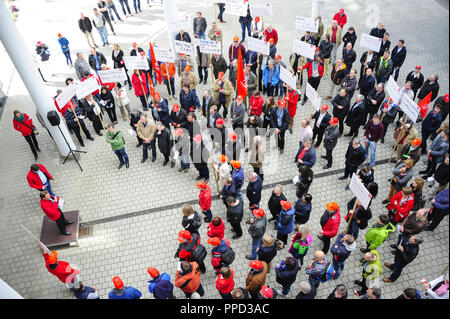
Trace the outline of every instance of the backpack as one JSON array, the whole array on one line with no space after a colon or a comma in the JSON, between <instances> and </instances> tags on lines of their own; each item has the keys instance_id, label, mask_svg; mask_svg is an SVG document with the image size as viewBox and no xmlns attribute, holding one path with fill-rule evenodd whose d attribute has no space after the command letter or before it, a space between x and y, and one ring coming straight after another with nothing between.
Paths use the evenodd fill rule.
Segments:
<instances>
[{"instance_id":1,"label":"backpack","mask_svg":"<svg viewBox=\"0 0 450 319\"><path fill-rule=\"evenodd\" d=\"M166 280L161 280L158 285L155 286L153 294L156 299L167 299L168 297L172 295L173 288L173 284L170 281Z\"/></svg>"},{"instance_id":2,"label":"backpack","mask_svg":"<svg viewBox=\"0 0 450 319\"><path fill-rule=\"evenodd\" d=\"M327 261L327 263L325 267L325 273L318 277L318 280L323 283L331 279L334 279L335 273L334 267L333 267L332 263L331 263Z\"/></svg>"},{"instance_id":3,"label":"backpack","mask_svg":"<svg viewBox=\"0 0 450 319\"><path fill-rule=\"evenodd\" d=\"M192 253L192 260L197 262L200 263L204 260L207 254L206 248L203 245L199 244L195 247L195 248Z\"/></svg>"},{"instance_id":4,"label":"backpack","mask_svg":"<svg viewBox=\"0 0 450 319\"><path fill-rule=\"evenodd\" d=\"M231 247L227 247L229 248L222 254L222 258L221 258L223 263L227 265L231 265L235 258L235 253Z\"/></svg>"}]
</instances>

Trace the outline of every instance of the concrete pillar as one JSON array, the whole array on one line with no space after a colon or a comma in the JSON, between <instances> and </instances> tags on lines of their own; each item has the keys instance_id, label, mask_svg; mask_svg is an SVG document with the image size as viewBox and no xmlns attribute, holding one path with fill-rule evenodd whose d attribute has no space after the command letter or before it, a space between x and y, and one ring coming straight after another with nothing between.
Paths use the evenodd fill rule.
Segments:
<instances>
[{"instance_id":1,"label":"concrete pillar","mask_svg":"<svg viewBox=\"0 0 450 319\"><path fill-rule=\"evenodd\" d=\"M47 118L48 111L56 110L52 97L48 94L48 90L41 78L32 57L29 52L15 24L11 18L5 1L0 1L0 39L6 50L18 73L22 79L33 101L47 128L51 134L62 156L67 156L70 150L58 128L51 125ZM74 151L76 147L68 131L64 120L61 119L60 127L70 146ZM36 117L33 117L34 122L38 121Z\"/></svg>"},{"instance_id":2,"label":"concrete pillar","mask_svg":"<svg viewBox=\"0 0 450 319\"><path fill-rule=\"evenodd\" d=\"M173 52L175 52L175 35L180 31L178 30L177 30L172 22L177 20L178 18L177 5L177 0L164 0L164 10L166 18L168 35L169 39L169 45ZM188 32L190 31L188 30L184 30Z\"/></svg>"}]
</instances>

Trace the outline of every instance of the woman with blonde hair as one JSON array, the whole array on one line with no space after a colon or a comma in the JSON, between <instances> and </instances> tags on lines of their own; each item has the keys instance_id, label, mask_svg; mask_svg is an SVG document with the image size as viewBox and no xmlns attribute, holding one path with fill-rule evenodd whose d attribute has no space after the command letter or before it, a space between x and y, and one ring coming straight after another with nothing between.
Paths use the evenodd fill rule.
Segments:
<instances>
[{"instance_id":1,"label":"woman with blonde hair","mask_svg":"<svg viewBox=\"0 0 450 319\"><path fill-rule=\"evenodd\" d=\"M308 249L312 241L312 238L309 227L303 224L298 226L298 231L293 237L291 246L288 251L292 254L294 258L298 259L300 261L300 265L303 265L303 260L308 251Z\"/></svg>"},{"instance_id":2,"label":"woman with blonde hair","mask_svg":"<svg viewBox=\"0 0 450 319\"><path fill-rule=\"evenodd\" d=\"M120 45L117 43L113 44L112 58L114 65L114 69L120 68L124 68L126 75L128 80L127 80L130 91L132 87L130 77L129 79L128 71L123 60L124 53L121 49Z\"/></svg>"}]
</instances>

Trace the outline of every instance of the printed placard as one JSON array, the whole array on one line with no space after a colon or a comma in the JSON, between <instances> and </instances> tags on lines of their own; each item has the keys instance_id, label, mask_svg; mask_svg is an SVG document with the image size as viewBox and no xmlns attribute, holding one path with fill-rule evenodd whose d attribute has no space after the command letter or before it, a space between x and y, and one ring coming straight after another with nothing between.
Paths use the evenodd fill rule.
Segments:
<instances>
[{"instance_id":1,"label":"printed placard","mask_svg":"<svg viewBox=\"0 0 450 319\"><path fill-rule=\"evenodd\" d=\"M372 198L372 196L362 182L360 181L355 173L353 173L349 186L351 190L363 206L366 210L367 209L369 205Z\"/></svg>"},{"instance_id":2,"label":"printed placard","mask_svg":"<svg viewBox=\"0 0 450 319\"><path fill-rule=\"evenodd\" d=\"M375 37L365 33L362 33L360 40L360 44L359 42L360 47L369 49L374 51L378 53L380 51L382 40L381 38Z\"/></svg>"},{"instance_id":3,"label":"printed placard","mask_svg":"<svg viewBox=\"0 0 450 319\"><path fill-rule=\"evenodd\" d=\"M320 110L321 102L321 98L320 96L314 88L308 83L307 82L306 91L306 95L309 100L313 105L318 112Z\"/></svg>"},{"instance_id":4,"label":"printed placard","mask_svg":"<svg viewBox=\"0 0 450 319\"><path fill-rule=\"evenodd\" d=\"M418 116L420 113L420 108L408 95L404 94L401 97L401 101L399 105L399 106L402 110L408 117L411 120L415 123L417 120Z\"/></svg>"},{"instance_id":5,"label":"printed placard","mask_svg":"<svg viewBox=\"0 0 450 319\"><path fill-rule=\"evenodd\" d=\"M294 52L309 59L313 59L314 58L315 48L317 48L313 45L297 39L293 39L293 52Z\"/></svg>"},{"instance_id":6,"label":"printed placard","mask_svg":"<svg viewBox=\"0 0 450 319\"><path fill-rule=\"evenodd\" d=\"M100 89L100 87L95 76L91 76L86 80L77 84L76 87L76 95L78 99L81 99L85 97L95 91Z\"/></svg>"},{"instance_id":7,"label":"printed placard","mask_svg":"<svg viewBox=\"0 0 450 319\"><path fill-rule=\"evenodd\" d=\"M252 17L261 16L273 16L273 11L272 4L268 2L266 3L250 4L250 10Z\"/></svg>"},{"instance_id":8,"label":"printed placard","mask_svg":"<svg viewBox=\"0 0 450 319\"><path fill-rule=\"evenodd\" d=\"M399 87L396 82L392 76L391 75L388 81L385 86L385 89L387 93L392 100L394 104L399 104L401 96L401 91Z\"/></svg>"},{"instance_id":9,"label":"printed placard","mask_svg":"<svg viewBox=\"0 0 450 319\"><path fill-rule=\"evenodd\" d=\"M131 70L131 71L135 69L144 70L149 70L149 67L146 56L124 56L123 58L127 69Z\"/></svg>"},{"instance_id":10,"label":"printed placard","mask_svg":"<svg viewBox=\"0 0 450 319\"><path fill-rule=\"evenodd\" d=\"M269 55L270 51L270 45L269 43L264 41L264 40L257 39L252 37L248 37L247 40L248 45L248 49L262 54Z\"/></svg>"},{"instance_id":11,"label":"printed placard","mask_svg":"<svg viewBox=\"0 0 450 319\"><path fill-rule=\"evenodd\" d=\"M185 54L193 57L196 56L195 44L181 41L175 40L175 52Z\"/></svg>"},{"instance_id":12,"label":"printed placard","mask_svg":"<svg viewBox=\"0 0 450 319\"><path fill-rule=\"evenodd\" d=\"M156 60L162 62L169 62L167 63L174 62L175 60L175 56L173 51L169 47L169 49L157 47L153 47L154 52Z\"/></svg>"},{"instance_id":13,"label":"printed placard","mask_svg":"<svg viewBox=\"0 0 450 319\"><path fill-rule=\"evenodd\" d=\"M225 4L225 9L226 7L225 13L227 13L231 15L240 16L246 16L247 14L247 9L248 5L247 1L241 0L224 0Z\"/></svg>"},{"instance_id":14,"label":"printed placard","mask_svg":"<svg viewBox=\"0 0 450 319\"><path fill-rule=\"evenodd\" d=\"M118 68L116 69L102 70L98 71L98 74L100 78L103 83L109 83L125 81L127 80L127 77L124 68Z\"/></svg>"},{"instance_id":15,"label":"printed placard","mask_svg":"<svg viewBox=\"0 0 450 319\"><path fill-rule=\"evenodd\" d=\"M72 83L64 88L60 94L56 97L56 101L59 107L62 108L69 102L76 93L76 86L72 81Z\"/></svg>"},{"instance_id":16,"label":"printed placard","mask_svg":"<svg viewBox=\"0 0 450 319\"><path fill-rule=\"evenodd\" d=\"M201 53L210 54L221 54L221 45L219 41L215 41L209 40L200 39L199 42L199 48Z\"/></svg>"},{"instance_id":17,"label":"printed placard","mask_svg":"<svg viewBox=\"0 0 450 319\"><path fill-rule=\"evenodd\" d=\"M318 32L319 22L319 21L314 19L305 17L297 16L296 19L296 29L299 30L303 30L313 32Z\"/></svg>"},{"instance_id":18,"label":"printed placard","mask_svg":"<svg viewBox=\"0 0 450 319\"><path fill-rule=\"evenodd\" d=\"M297 78L294 74L290 73L287 69L280 65L280 79L289 86L293 89L296 90L297 86Z\"/></svg>"}]
</instances>

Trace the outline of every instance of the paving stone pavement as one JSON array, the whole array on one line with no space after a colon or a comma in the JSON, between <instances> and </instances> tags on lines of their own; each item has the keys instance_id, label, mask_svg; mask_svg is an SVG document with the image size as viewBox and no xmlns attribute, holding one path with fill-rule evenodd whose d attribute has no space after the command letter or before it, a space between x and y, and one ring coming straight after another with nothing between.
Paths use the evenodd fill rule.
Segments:
<instances>
[{"instance_id":1,"label":"paving stone pavement","mask_svg":"<svg viewBox=\"0 0 450 319\"><path fill-rule=\"evenodd\" d=\"M45 165L54 176L53 190L67 201L65 210L79 209L82 223L92 224L92 235L79 240L79 246L58 248L59 258L79 267L82 281L98 288L101 298L106 298L112 286L111 277L118 274L126 284L143 291L143 298L152 298L148 292L146 267L153 266L175 278L176 261L173 257L178 245L177 234L181 227L181 209L166 206L197 200L198 192L194 185L197 174L193 167L187 174L162 166L163 157L159 154L155 163L148 161L141 165L141 149L134 148L135 138L125 134L127 152L130 158L130 168L117 170L117 159L104 139L95 135L95 142L88 141L80 160L84 173L72 160L63 165L55 145L41 126L37 124L41 133L38 138L42 151L38 162ZM38 193L28 187L25 177L34 158L24 140L12 127L10 115L14 109L19 108L35 118L35 108L17 75L0 125L0 139L2 178L0 189L0 252L3 257L0 261L0 277L26 298L74 298L69 290L46 271L40 251L21 229L20 224L26 225L34 234L39 235L43 215L40 208ZM400 73L399 83L403 82L406 74L420 63L426 78L432 73L440 74L441 94L448 91L448 47L444 39L448 34L448 12L432 1L408 1L408 8L399 2L377 1L375 8L370 1L340 0L325 4L321 14L326 28L333 14L343 7L348 15L348 26L354 26L359 37L382 19L391 35L392 48L400 37L405 39L408 55ZM435 231L422 233L425 240L415 261L408 265L397 282L389 284L381 283L383 299L396 298L407 286L422 290L419 278L435 279L447 265L449 248L448 217ZM321 169L325 162L320 156L326 154L321 146L317 151L317 162L314 167L315 179L310 190L313 197L313 211L308 223L314 240L304 261L309 263L315 250L321 249L323 243L316 237L320 228L319 220L327 202L336 201L344 208L353 195L344 189L346 182L336 180L344 166L343 158L349 141L349 137L341 137L334 152L333 174ZM309 102L303 107L299 103L293 135L286 134L285 154L279 157L272 140L266 164L265 185L283 182L283 192L292 203L296 200L294 187L288 182L298 173L293 161L298 148L299 121L312 113L313 107ZM279 33L278 51L287 65L293 39L301 34L293 28L296 15L310 16L311 1L297 1L295 5L285 0L273 1L275 16L265 19L265 23L271 23ZM353 281L360 278L359 260L362 256L358 248L365 246L364 237L367 230L362 230L357 241L357 250L351 254L339 279L322 284L319 288L316 299L325 299L337 284L344 283L350 291L357 288ZM243 224L244 236L234 241L227 222L225 236L237 254L233 266L236 286L245 287L245 278L249 270L248 263L244 256L251 251L251 239L247 231L247 225ZM386 197L393 168L392 164L383 163L375 166L375 180L380 186L379 194L372 204L373 217L369 224L374 224L378 215L387 212L381 201ZM221 298L214 285L215 277L208 255L205 261L208 270L201 280L205 290L205 298ZM156 20L155 25L165 24L161 7L145 9L137 25ZM190 1L179 1L180 13L193 13L201 8L209 24L214 14L213 6L189 6ZM384 144L378 144L377 160L388 160L394 140L391 126ZM397 239L393 233L379 249L382 262L393 262L389 246ZM117 32L124 34L118 41L123 48L128 48L132 31L127 24L116 24ZM219 24L224 33L224 43L228 45L232 37L232 16L225 15L226 24ZM80 44L80 50L86 54L90 52L77 29L65 33ZM308 279L302 267L288 297L293 299L298 292L298 282ZM212 213L225 218L225 210L221 200L213 200ZM329 88L330 78L323 78L318 93L324 97ZM153 39L160 47L167 47L167 35L163 32ZM264 188L261 206L265 209L272 189ZM289 255L286 249L278 252L272 266ZM267 283L272 287L277 287L273 269L267 277ZM67 76L74 76L73 72L61 67L60 83ZM62 22L49 15L46 22L56 27ZM129 124L120 119L118 126L123 132L128 132ZM205 246L206 226L204 222L199 232ZM425 166L422 160L415 166L415 177ZM111 48L101 48L103 52L110 63ZM175 296L182 299L185 295L175 287ZM246 175L252 169L244 157ZM266 232L276 237L272 223ZM132 96L132 106L140 106L139 100ZM165 86L158 86L158 92L167 95ZM211 174L211 186L214 196L217 192ZM356 45L358 60L364 50ZM133 217L129 213L153 210ZM199 85L198 94L210 86ZM206 126L205 120L199 116L202 128ZM345 230L345 223L341 221L340 231ZM88 129L93 132L91 124L87 123ZM181 89L177 78L177 92ZM391 272L384 267L384 275ZM359 72L359 61L354 65ZM342 209L342 220L347 211ZM241 33L237 23L236 34ZM377 9L382 16L376 17ZM349 298L357 298L350 293Z\"/></svg>"}]
</instances>

